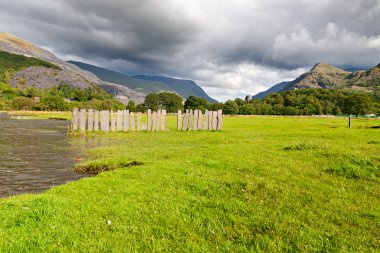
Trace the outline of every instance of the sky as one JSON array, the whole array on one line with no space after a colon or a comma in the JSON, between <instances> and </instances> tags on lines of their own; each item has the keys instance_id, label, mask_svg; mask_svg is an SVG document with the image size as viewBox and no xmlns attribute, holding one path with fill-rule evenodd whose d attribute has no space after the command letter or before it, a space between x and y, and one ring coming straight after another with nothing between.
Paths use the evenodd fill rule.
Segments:
<instances>
[{"instance_id":1,"label":"sky","mask_svg":"<svg viewBox=\"0 0 380 253\"><path fill-rule=\"evenodd\" d=\"M318 63L327 63L343 68L368 69L380 63L380 0L190 0L12 0L0 0L0 31L8 32L50 50L64 60L76 60L119 71L129 75L140 74L163 75L194 80L212 97L220 101L253 95L270 87L279 82L292 80Z\"/></svg>"}]
</instances>

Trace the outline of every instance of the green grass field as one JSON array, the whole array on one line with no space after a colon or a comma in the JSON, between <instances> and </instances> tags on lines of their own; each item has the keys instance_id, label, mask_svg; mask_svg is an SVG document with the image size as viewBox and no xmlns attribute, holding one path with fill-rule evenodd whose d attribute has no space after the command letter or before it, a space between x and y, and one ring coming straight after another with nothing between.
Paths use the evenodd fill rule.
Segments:
<instances>
[{"instance_id":1,"label":"green grass field","mask_svg":"<svg viewBox=\"0 0 380 253\"><path fill-rule=\"evenodd\" d=\"M86 158L78 167L100 167L117 169L54 188L41 194L17 196L0 200L0 252L284 252L380 252L380 129L368 128L380 124L379 120L353 120L353 129L347 129L347 119L288 118L284 117L225 117L223 132L174 132L175 120L173 116L169 123L171 132L159 133L140 132L105 134L90 134L86 137L103 145L86 151ZM142 162L141 166L127 166L134 161ZM81 137L72 136L73 142Z\"/></svg>"}]
</instances>

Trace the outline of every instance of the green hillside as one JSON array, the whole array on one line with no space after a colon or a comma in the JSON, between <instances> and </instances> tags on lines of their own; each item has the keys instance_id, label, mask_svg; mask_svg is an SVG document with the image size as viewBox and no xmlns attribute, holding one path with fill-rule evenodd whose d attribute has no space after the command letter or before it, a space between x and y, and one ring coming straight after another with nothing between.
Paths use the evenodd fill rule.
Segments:
<instances>
[{"instance_id":1,"label":"green hillside","mask_svg":"<svg viewBox=\"0 0 380 253\"><path fill-rule=\"evenodd\" d=\"M6 82L9 80L4 80L11 78L7 75L11 75L11 74L27 67L32 67L30 66L39 67L45 67L49 68L60 69L58 66L48 62L32 57L28 57L20 55L9 53L4 51L0 51L0 81L4 81Z\"/></svg>"}]
</instances>

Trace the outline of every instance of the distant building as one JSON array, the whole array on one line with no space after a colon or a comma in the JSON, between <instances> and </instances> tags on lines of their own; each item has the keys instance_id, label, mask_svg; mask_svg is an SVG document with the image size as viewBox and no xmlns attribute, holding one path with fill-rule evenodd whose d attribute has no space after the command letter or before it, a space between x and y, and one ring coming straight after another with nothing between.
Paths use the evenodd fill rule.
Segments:
<instances>
[{"instance_id":1,"label":"distant building","mask_svg":"<svg viewBox=\"0 0 380 253\"><path fill-rule=\"evenodd\" d=\"M248 103L249 103L249 102L252 98L252 96L248 95L245 97L245 102Z\"/></svg>"}]
</instances>

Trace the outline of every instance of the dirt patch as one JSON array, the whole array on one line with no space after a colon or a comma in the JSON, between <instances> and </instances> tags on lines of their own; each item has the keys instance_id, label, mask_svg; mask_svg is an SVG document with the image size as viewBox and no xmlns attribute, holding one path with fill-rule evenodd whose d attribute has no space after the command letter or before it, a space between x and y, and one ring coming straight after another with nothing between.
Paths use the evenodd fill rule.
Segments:
<instances>
[{"instance_id":1,"label":"dirt patch","mask_svg":"<svg viewBox=\"0 0 380 253\"><path fill-rule=\"evenodd\" d=\"M81 164L77 165L74 170L75 172L83 174L90 174L94 175L98 174L102 172L111 171L117 168L125 168L137 166L141 166L145 163L137 161L133 161L128 163L108 164L97 163Z\"/></svg>"}]
</instances>

